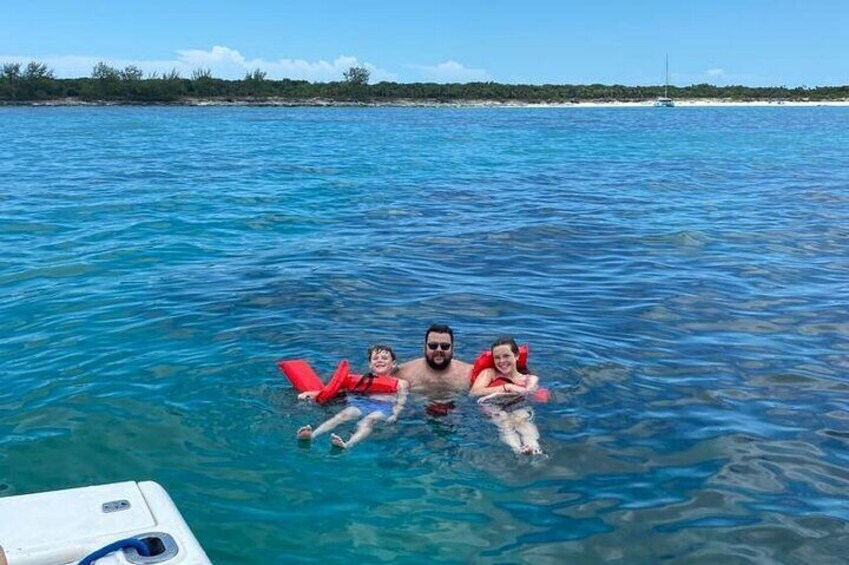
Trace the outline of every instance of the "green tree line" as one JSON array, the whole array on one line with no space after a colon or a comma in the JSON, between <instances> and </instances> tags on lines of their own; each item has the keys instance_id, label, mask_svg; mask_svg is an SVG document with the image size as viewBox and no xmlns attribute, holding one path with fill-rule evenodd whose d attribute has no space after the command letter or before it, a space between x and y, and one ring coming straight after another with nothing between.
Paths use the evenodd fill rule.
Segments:
<instances>
[{"instance_id":1,"label":"green tree line","mask_svg":"<svg viewBox=\"0 0 849 565\"><path fill-rule=\"evenodd\" d=\"M154 74L145 76L139 68L132 66L119 69L100 62L93 68L90 78L55 78L54 72L42 63L33 61L25 65L21 63L7 63L0 67L0 103L25 103L66 99L90 102L135 103L178 103L197 98L232 102L277 99L294 101L320 99L335 101L390 102L397 100L453 102L480 100L500 102L559 103L589 101L647 101L662 95L664 86L586 85L556 84L535 85L505 84L490 82L454 83L406 83L380 82L370 85L368 69L354 66L344 73L344 80L321 83L290 79L270 80L260 68L249 72L240 80L215 79L208 69L198 69L189 77L183 77L175 70L162 75ZM849 99L849 86L807 87L790 88L780 87L716 86L707 83L684 87L669 87L669 96L678 99L712 98L739 101L778 100L800 100L823 101Z\"/></svg>"}]
</instances>

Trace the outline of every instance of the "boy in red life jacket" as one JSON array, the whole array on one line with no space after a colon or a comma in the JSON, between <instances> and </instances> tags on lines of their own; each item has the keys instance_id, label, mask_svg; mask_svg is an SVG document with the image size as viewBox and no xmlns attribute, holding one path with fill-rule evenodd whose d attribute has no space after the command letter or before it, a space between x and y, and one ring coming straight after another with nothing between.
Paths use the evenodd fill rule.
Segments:
<instances>
[{"instance_id":1,"label":"boy in red life jacket","mask_svg":"<svg viewBox=\"0 0 849 565\"><path fill-rule=\"evenodd\" d=\"M538 387L538 376L521 373L518 369L519 346L511 336L504 336L495 341L491 348L495 369L486 369L479 374L471 388L470 395L479 397L478 402L498 428L502 441L512 448L516 454L540 455L544 454L539 444L539 432L533 421L534 413L528 402Z\"/></svg>"},{"instance_id":2,"label":"boy in red life jacket","mask_svg":"<svg viewBox=\"0 0 849 565\"><path fill-rule=\"evenodd\" d=\"M342 448L350 448L370 435L376 421L394 422L403 408L408 395L409 385L405 380L397 379L397 392L393 394L374 394L370 395L349 393L347 397L347 407L314 429L309 425L298 428L297 438L302 441L310 441L315 437L332 430L342 423L365 416L358 422L356 430L346 442L337 434L331 434L331 441L334 446ZM363 379L392 376L396 370L396 354L390 346L378 344L368 348L369 373L363 376ZM300 393L299 399L313 400L317 395L319 391Z\"/></svg>"}]
</instances>

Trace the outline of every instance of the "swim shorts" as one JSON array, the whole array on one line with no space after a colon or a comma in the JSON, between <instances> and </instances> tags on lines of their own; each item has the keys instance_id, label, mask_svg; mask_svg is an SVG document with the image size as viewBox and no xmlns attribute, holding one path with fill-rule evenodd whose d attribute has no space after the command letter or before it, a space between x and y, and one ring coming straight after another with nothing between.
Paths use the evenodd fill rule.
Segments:
<instances>
[{"instance_id":1,"label":"swim shorts","mask_svg":"<svg viewBox=\"0 0 849 565\"><path fill-rule=\"evenodd\" d=\"M389 418L392 414L393 404L395 403L382 400L373 399L367 396L359 395L350 395L347 399L348 406L354 407L359 409L364 417L373 412L380 412L385 418Z\"/></svg>"}]
</instances>

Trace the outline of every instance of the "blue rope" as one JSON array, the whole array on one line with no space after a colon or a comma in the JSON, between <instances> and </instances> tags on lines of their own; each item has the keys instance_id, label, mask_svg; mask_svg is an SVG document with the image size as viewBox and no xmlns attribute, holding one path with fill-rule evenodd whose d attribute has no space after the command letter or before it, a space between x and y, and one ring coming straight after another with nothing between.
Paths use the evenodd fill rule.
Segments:
<instances>
[{"instance_id":1,"label":"blue rope","mask_svg":"<svg viewBox=\"0 0 849 565\"><path fill-rule=\"evenodd\" d=\"M135 548L141 556L149 556L150 552L149 548L145 542L137 538L126 538L128 539L119 540L108 545L90 554L80 561L78 565L91 565L99 559L113 552L126 548Z\"/></svg>"}]
</instances>

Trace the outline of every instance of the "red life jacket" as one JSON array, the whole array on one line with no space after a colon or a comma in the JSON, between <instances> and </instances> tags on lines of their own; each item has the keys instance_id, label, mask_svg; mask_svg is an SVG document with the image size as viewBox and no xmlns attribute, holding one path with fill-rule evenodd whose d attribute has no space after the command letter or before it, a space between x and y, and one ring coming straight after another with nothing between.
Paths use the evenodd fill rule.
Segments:
<instances>
[{"instance_id":1,"label":"red life jacket","mask_svg":"<svg viewBox=\"0 0 849 565\"><path fill-rule=\"evenodd\" d=\"M282 360L277 363L278 368L288 379L295 389L299 392L304 392L320 390L323 388L324 384L306 361L298 359L296 360Z\"/></svg>"},{"instance_id":2,"label":"red life jacket","mask_svg":"<svg viewBox=\"0 0 849 565\"><path fill-rule=\"evenodd\" d=\"M396 393L398 389L398 381L393 377L349 374L349 363L345 360L340 362L330 381L325 385L305 360L284 360L278 362L277 365L298 392L320 391L315 400L320 403L327 402L341 393L348 392L355 392L359 394L389 394Z\"/></svg>"}]
</instances>

